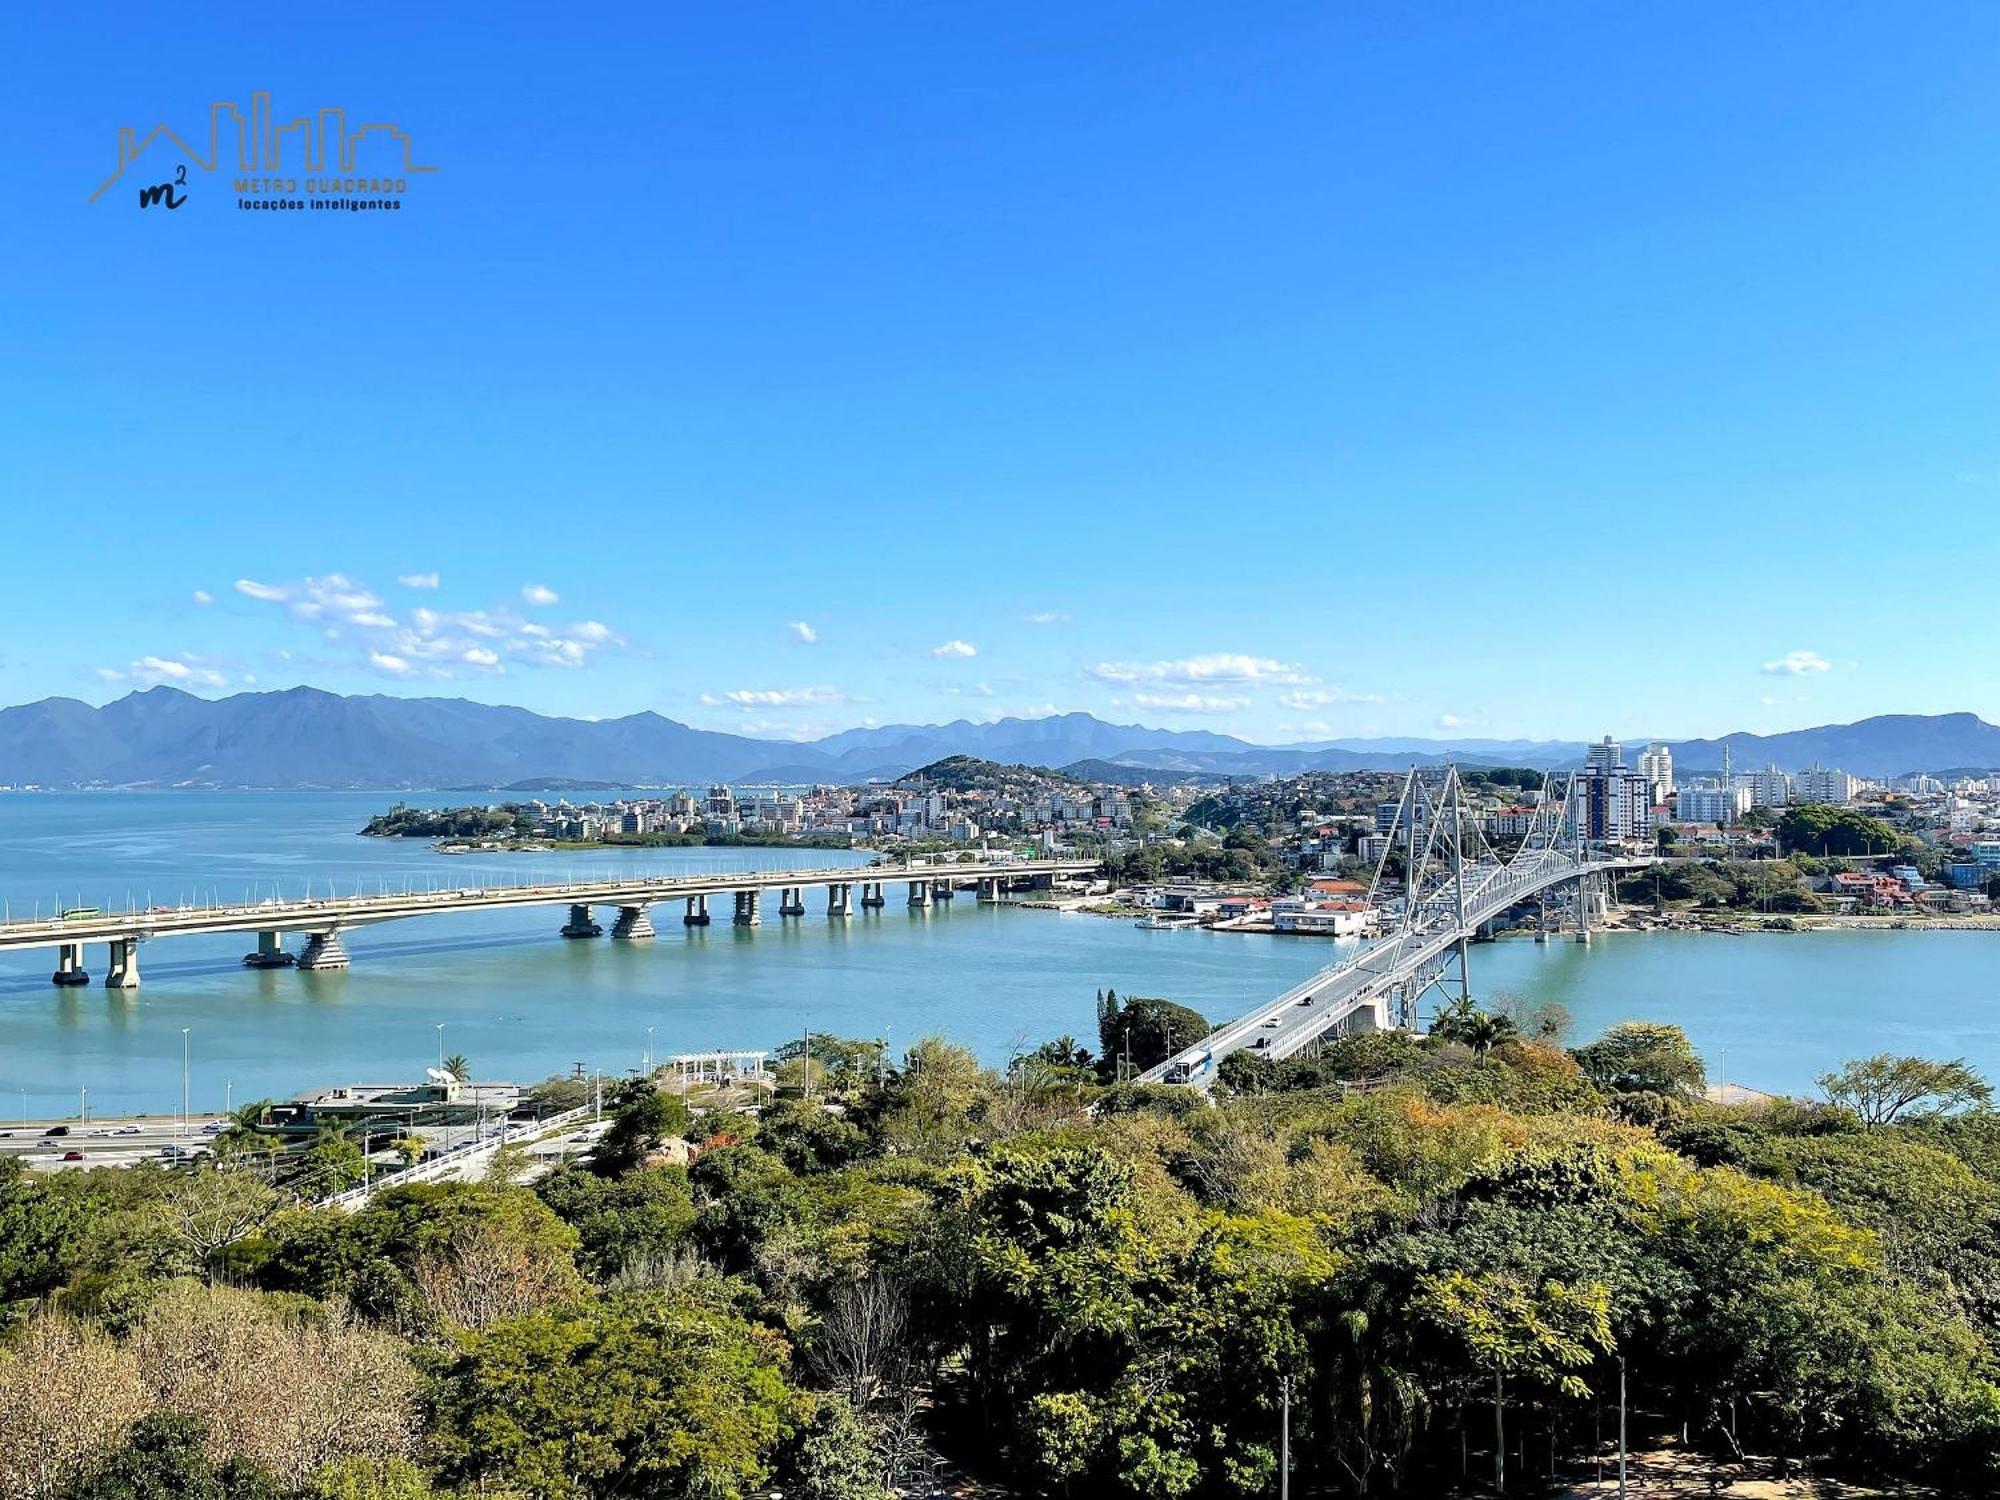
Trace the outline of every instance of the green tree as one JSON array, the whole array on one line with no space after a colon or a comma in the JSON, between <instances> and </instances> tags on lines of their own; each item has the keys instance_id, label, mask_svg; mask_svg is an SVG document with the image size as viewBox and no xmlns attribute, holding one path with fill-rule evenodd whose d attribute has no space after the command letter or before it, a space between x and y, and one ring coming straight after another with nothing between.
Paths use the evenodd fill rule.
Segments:
<instances>
[{"instance_id":1,"label":"green tree","mask_svg":"<svg viewBox=\"0 0 2000 1500\"><path fill-rule=\"evenodd\" d=\"M207 1433L200 1419L191 1416L161 1412L140 1418L122 1444L66 1493L64 1500L277 1500L277 1487L263 1471L239 1458L213 1464L206 1450Z\"/></svg>"},{"instance_id":2,"label":"green tree","mask_svg":"<svg viewBox=\"0 0 2000 1500\"><path fill-rule=\"evenodd\" d=\"M435 1493L428 1474L409 1461L399 1458L379 1459L363 1457L350 1457L324 1466L314 1474L300 1500L429 1500Z\"/></svg>"},{"instance_id":3,"label":"green tree","mask_svg":"<svg viewBox=\"0 0 2000 1500\"><path fill-rule=\"evenodd\" d=\"M593 1169L611 1177L630 1170L671 1139L685 1135L693 1120L686 1103L675 1095L664 1093L649 1081L641 1079L623 1088L614 1106L612 1121L591 1157Z\"/></svg>"},{"instance_id":4,"label":"green tree","mask_svg":"<svg viewBox=\"0 0 2000 1500\"><path fill-rule=\"evenodd\" d=\"M1783 847L1821 856L1860 856L1891 853L1898 847L1897 834L1888 824L1852 808L1820 804L1808 804L1789 809L1777 822L1777 831Z\"/></svg>"},{"instance_id":5,"label":"green tree","mask_svg":"<svg viewBox=\"0 0 2000 1500\"><path fill-rule=\"evenodd\" d=\"M1199 1012L1164 998L1128 996L1121 1001L1112 993L1100 1021L1100 1066L1114 1076L1121 1068L1134 1075L1199 1042L1212 1028Z\"/></svg>"},{"instance_id":6,"label":"green tree","mask_svg":"<svg viewBox=\"0 0 2000 1500\"><path fill-rule=\"evenodd\" d=\"M1597 1039L1571 1053L1586 1076L1600 1088L1616 1093L1653 1093L1670 1097L1701 1092L1706 1082L1704 1066L1681 1028L1667 1023L1629 1022L1612 1026Z\"/></svg>"},{"instance_id":7,"label":"green tree","mask_svg":"<svg viewBox=\"0 0 2000 1500\"><path fill-rule=\"evenodd\" d=\"M812 1500L889 1500L890 1492L882 1480L882 1463L875 1453L868 1428L845 1399L835 1394L814 1397L809 1415L797 1425L777 1464L776 1492Z\"/></svg>"},{"instance_id":8,"label":"green tree","mask_svg":"<svg viewBox=\"0 0 2000 1500\"><path fill-rule=\"evenodd\" d=\"M1970 1108L1983 1108L1991 1102L1992 1087L1962 1059L1940 1061L1884 1053L1849 1063L1817 1080L1828 1101L1849 1110L1871 1126L1889 1125L1899 1119L1952 1113Z\"/></svg>"},{"instance_id":9,"label":"green tree","mask_svg":"<svg viewBox=\"0 0 2000 1500\"><path fill-rule=\"evenodd\" d=\"M1416 1311L1442 1331L1462 1342L1476 1365L1490 1375L1494 1417L1495 1489L1505 1491L1504 1381L1511 1375L1532 1380L1574 1397L1589 1394L1579 1372L1612 1345L1609 1317L1609 1289L1599 1282L1573 1287L1551 1279L1533 1285L1517 1274L1452 1272L1422 1279L1417 1286Z\"/></svg>"},{"instance_id":10,"label":"green tree","mask_svg":"<svg viewBox=\"0 0 2000 1500\"><path fill-rule=\"evenodd\" d=\"M794 1405L782 1375L780 1344L732 1314L657 1294L614 1297L500 1323L471 1338L440 1384L438 1443L451 1478L462 1483L511 1483L548 1500L580 1500L597 1495L642 1495L667 1500L704 1500L739 1495L768 1479L770 1458Z\"/></svg>"},{"instance_id":11,"label":"green tree","mask_svg":"<svg viewBox=\"0 0 2000 1500\"><path fill-rule=\"evenodd\" d=\"M298 1158L293 1179L295 1190L315 1198L323 1198L360 1184L366 1175L367 1161L361 1146L337 1126L323 1125Z\"/></svg>"}]
</instances>

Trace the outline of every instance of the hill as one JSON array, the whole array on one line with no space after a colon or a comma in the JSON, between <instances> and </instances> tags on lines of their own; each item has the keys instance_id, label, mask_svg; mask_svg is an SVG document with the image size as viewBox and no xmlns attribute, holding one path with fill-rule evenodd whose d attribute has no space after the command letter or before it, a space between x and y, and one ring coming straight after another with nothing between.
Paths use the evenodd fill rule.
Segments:
<instances>
[{"instance_id":1,"label":"hill","mask_svg":"<svg viewBox=\"0 0 2000 1500\"><path fill-rule=\"evenodd\" d=\"M308 687L207 699L159 686L98 706L58 697L0 711L0 783L81 786L409 789L442 787L675 786L711 781L852 783L889 779L960 756L1002 766L1062 767L1093 780L1259 777L1317 771L1402 770L1414 762L1554 768L1580 763L1584 746L1573 742L1365 740L1265 747L1223 734L1108 723L1088 714L853 729L810 743L776 742L692 727L649 711L602 721L557 717L461 699L339 695ZM1719 768L1725 738L1738 768L1774 761L1787 769L1818 763L1874 778L1949 767L2000 768L2000 729L1967 712L1932 716L1890 715L1768 736L1737 734L1718 739L1668 739L1679 767L1691 772Z\"/></svg>"}]
</instances>

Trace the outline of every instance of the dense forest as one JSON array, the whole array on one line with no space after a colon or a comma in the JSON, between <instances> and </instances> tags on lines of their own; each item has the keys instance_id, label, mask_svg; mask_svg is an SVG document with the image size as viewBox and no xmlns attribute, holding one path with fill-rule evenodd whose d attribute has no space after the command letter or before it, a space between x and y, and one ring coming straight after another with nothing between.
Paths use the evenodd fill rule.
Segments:
<instances>
[{"instance_id":1,"label":"dense forest","mask_svg":"<svg viewBox=\"0 0 2000 1500\"><path fill-rule=\"evenodd\" d=\"M2000 1316L2000 1129L1985 1084L1961 1065L1876 1057L1824 1079L1825 1101L1731 1108L1704 1102L1701 1065L1675 1027L1631 1024L1567 1049L1559 1011L1500 1015L1454 1005L1431 1034L1348 1037L1308 1060L1234 1065L1217 1097L1107 1082L1097 1054L1150 1057L1200 1018L1167 1002L1103 996L1094 1050L1062 1037L994 1072L935 1037L891 1060L875 1044L817 1037L785 1056L779 1097L755 1114L630 1083L596 1158L526 1183L505 1153L488 1182L394 1186L351 1215L300 1205L229 1155L194 1172L149 1168L0 1176L0 1284L9 1324L0 1359L0 1495L45 1500L495 1497L876 1497L965 1473L1028 1495L1169 1497L1274 1495L1287 1390L1295 1494L1532 1488L1552 1473L1587 1474L1613 1433L1622 1371L1635 1444L1679 1440L1719 1475L1770 1465L1988 1494L2000 1480L2000 1405L1992 1343Z\"/></svg>"}]
</instances>

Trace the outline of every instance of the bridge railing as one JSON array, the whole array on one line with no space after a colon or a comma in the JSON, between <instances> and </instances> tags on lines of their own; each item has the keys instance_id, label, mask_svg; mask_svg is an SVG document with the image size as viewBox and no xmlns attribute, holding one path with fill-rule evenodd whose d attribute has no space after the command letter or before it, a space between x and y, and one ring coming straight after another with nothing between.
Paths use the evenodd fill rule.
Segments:
<instances>
[{"instance_id":1,"label":"bridge railing","mask_svg":"<svg viewBox=\"0 0 2000 1500\"><path fill-rule=\"evenodd\" d=\"M1567 880L1642 866L1650 861L1638 858L1578 858L1566 848L1532 850L1508 864L1486 868L1476 882L1467 882L1464 925L1459 921L1456 889L1448 882L1418 897L1416 910L1391 934L1211 1032L1202 1041L1140 1075L1140 1082L1159 1082L1173 1070L1239 1047L1305 997L1327 991L1328 1004L1283 1039L1286 1050L1301 1046L1376 997L1382 989L1406 979L1443 949L1540 891Z\"/></svg>"}]
</instances>

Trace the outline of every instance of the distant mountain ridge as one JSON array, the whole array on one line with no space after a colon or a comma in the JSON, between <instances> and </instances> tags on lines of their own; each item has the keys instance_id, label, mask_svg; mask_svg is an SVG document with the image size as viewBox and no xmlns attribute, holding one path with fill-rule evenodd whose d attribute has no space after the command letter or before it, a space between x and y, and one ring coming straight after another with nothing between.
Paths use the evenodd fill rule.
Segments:
<instances>
[{"instance_id":1,"label":"distant mountain ridge","mask_svg":"<svg viewBox=\"0 0 2000 1500\"><path fill-rule=\"evenodd\" d=\"M850 729L810 743L777 742L694 728L649 711L604 721L563 718L459 699L343 696L308 687L207 699L159 686L99 707L58 697L0 710L0 785L260 788L498 788L571 783L671 786L713 781L786 782L887 780L953 755L1054 769L1089 764L1171 774L1257 776L1363 769L1401 770L1414 762L1559 768L1580 762L1585 746L1575 741L1359 739L1264 747L1225 734L1107 723L1087 713ZM1732 762L1744 770L1771 761L1789 769L1817 763L1872 777L1960 767L2000 767L2000 729L1968 712L1939 715L1890 715L1767 736L1727 735ZM1713 770L1721 764L1723 739L1666 740L1683 771Z\"/></svg>"}]
</instances>

